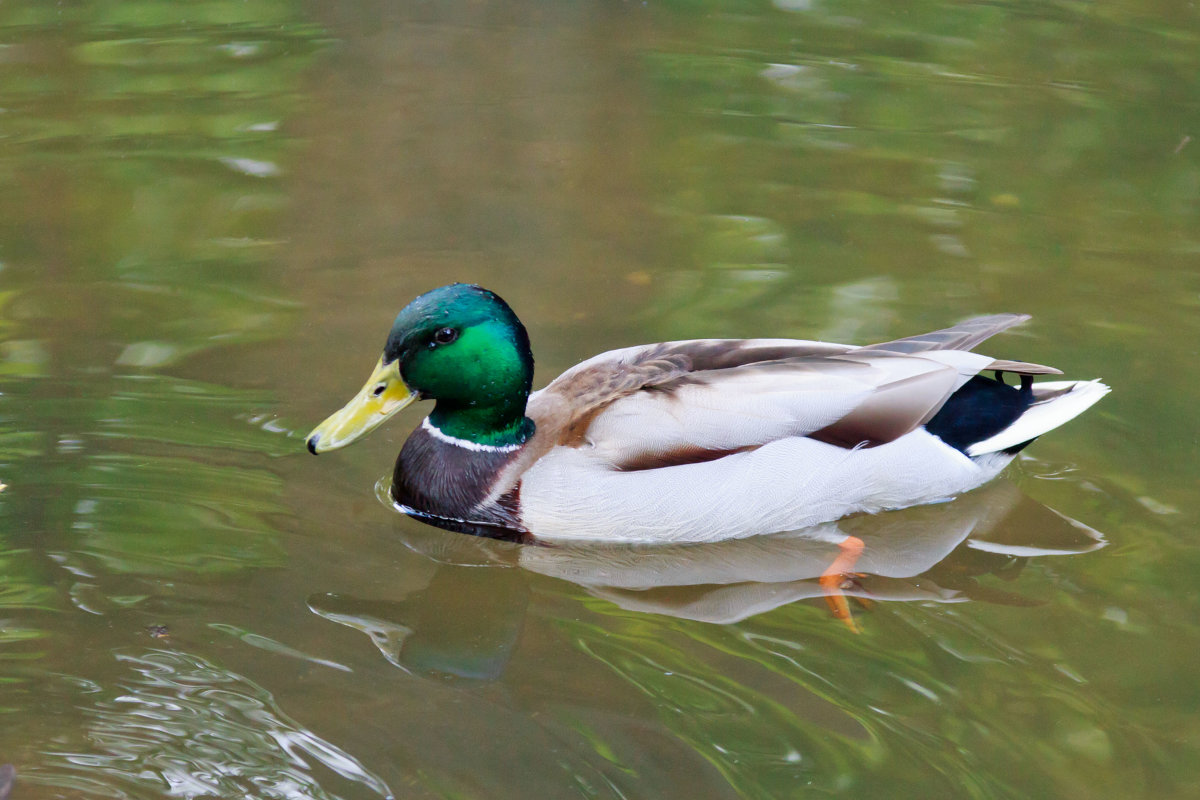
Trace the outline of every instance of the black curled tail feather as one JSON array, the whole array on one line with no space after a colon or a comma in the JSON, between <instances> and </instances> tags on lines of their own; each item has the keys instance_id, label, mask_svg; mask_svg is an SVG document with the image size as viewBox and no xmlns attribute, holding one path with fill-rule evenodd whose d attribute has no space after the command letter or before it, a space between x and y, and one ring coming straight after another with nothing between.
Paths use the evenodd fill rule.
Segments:
<instances>
[{"instance_id":1,"label":"black curled tail feather","mask_svg":"<svg viewBox=\"0 0 1200 800\"><path fill-rule=\"evenodd\" d=\"M925 424L926 430L942 439L945 443L965 454L971 445L989 438L1012 425L1034 402L1031 379L1023 375L1020 389L998 380L977 375L952 394L935 416ZM1030 442L1024 442L1004 452L1016 453Z\"/></svg>"}]
</instances>

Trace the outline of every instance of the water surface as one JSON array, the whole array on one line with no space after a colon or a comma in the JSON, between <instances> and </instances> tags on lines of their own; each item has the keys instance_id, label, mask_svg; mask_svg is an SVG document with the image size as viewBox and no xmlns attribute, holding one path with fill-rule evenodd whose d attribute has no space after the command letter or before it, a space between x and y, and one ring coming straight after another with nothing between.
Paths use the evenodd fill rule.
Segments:
<instances>
[{"instance_id":1,"label":"water surface","mask_svg":"<svg viewBox=\"0 0 1200 800\"><path fill-rule=\"evenodd\" d=\"M518 798L1048 797L1190 797L1200 777L1200 702L1193 665L1200 644L1193 375L1200 321L1200 16L1187 4L785 2L455 3L10 2L0 12L0 537L0 760L18 768L15 797ZM353 448L313 460L301 437L365 380L396 310L418 293L452 280L480 282L508 299L531 331L541 384L580 359L616 346L698 336L786 336L863 343L928 331L974 314L1020 310L1035 320L987 345L986 353L1056 365L1075 378L1103 377L1115 391L1087 415L1033 445L997 484L948 504L843 522L838 528L869 541L855 635L831 617L814 580L833 546L794 535L663 552L535 549L453 535L396 515L374 495L418 409Z\"/></svg>"}]
</instances>

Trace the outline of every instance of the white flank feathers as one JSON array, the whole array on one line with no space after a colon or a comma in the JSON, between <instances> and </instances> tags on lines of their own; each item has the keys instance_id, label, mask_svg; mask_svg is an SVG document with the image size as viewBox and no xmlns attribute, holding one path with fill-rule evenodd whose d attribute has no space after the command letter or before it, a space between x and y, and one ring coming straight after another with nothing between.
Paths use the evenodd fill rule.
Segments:
<instances>
[{"instance_id":1,"label":"white flank feathers","mask_svg":"<svg viewBox=\"0 0 1200 800\"><path fill-rule=\"evenodd\" d=\"M978 461L970 459L921 428L879 447L848 450L804 437L782 438L758 448L712 461L631 472L618 472L593 448L555 448L525 473L522 485L523 520L530 531L544 541L599 540L610 542L705 542L810 526L861 511L872 512L950 498L990 480L1011 460L1011 456L993 455Z\"/></svg>"}]
</instances>

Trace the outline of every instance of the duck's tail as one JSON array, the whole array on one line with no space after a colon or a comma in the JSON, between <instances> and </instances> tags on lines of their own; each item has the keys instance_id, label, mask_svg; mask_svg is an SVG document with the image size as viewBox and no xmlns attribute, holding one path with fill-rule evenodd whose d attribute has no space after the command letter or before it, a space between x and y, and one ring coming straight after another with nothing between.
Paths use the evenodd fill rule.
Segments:
<instances>
[{"instance_id":1,"label":"duck's tail","mask_svg":"<svg viewBox=\"0 0 1200 800\"><path fill-rule=\"evenodd\" d=\"M973 457L1004 451L1014 452L1037 437L1062 425L1082 413L1110 392L1110 387L1098 380L1085 381L1056 381L1035 383L1032 388L1033 401L1024 412L1005 428L987 438L969 445L965 451L966 455Z\"/></svg>"}]
</instances>

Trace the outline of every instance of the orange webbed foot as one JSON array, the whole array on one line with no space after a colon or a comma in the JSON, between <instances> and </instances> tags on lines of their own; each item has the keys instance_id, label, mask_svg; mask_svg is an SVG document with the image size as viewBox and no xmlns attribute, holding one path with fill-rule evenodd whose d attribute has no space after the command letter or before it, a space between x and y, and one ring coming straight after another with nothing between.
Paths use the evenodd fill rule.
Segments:
<instances>
[{"instance_id":1,"label":"orange webbed foot","mask_svg":"<svg viewBox=\"0 0 1200 800\"><path fill-rule=\"evenodd\" d=\"M864 542L857 537L848 536L838 544L839 554L820 576L819 582L826 596L826 600L834 616L842 621L855 633L860 633L859 626L855 623L843 590L855 585L853 569L864 548Z\"/></svg>"}]
</instances>

